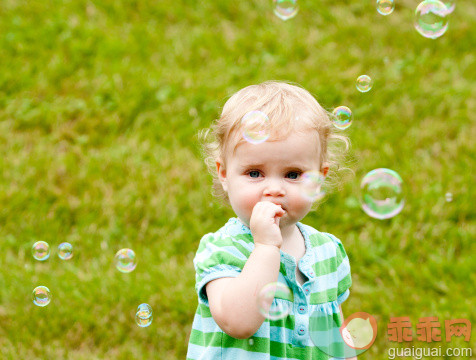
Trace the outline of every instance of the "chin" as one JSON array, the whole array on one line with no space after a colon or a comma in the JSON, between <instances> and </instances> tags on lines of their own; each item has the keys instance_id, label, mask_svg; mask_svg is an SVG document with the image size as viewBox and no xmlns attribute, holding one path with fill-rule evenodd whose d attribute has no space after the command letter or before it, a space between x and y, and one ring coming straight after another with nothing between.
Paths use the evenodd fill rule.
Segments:
<instances>
[{"instance_id":1,"label":"chin","mask_svg":"<svg viewBox=\"0 0 476 360\"><path fill-rule=\"evenodd\" d=\"M295 222L288 217L286 213L281 219L280 222L280 228L285 226L289 226L290 224L294 224Z\"/></svg>"}]
</instances>

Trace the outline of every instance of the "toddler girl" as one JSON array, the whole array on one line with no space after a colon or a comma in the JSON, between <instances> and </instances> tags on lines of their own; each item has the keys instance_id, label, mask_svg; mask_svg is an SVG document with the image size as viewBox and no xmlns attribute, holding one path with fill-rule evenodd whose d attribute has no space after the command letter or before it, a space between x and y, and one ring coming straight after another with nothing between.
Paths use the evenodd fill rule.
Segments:
<instances>
[{"instance_id":1,"label":"toddler girl","mask_svg":"<svg viewBox=\"0 0 476 360\"><path fill-rule=\"evenodd\" d=\"M213 169L215 194L231 206L236 215L217 231L203 236L194 260L198 304L189 341L187 359L247 359L327 359L331 358L314 344L310 336L310 316L317 311L326 314L342 323L340 304L348 298L351 281L349 261L341 241L331 234L321 232L300 222L311 210L314 201L302 194L302 174L309 171L317 171L326 176L330 167L334 167L333 155L329 149L329 142L339 138L347 144L347 138L332 133L333 125L326 112L308 91L286 83L272 81L246 87L235 94L226 102L221 115L212 128L213 141L205 145L208 166ZM273 299L273 306L289 306L290 312L286 317L277 320L267 319L259 310L256 299L264 285L278 281L290 289L291 296ZM242 118L251 111L260 111L268 116L270 125L269 138L263 142L249 142L243 137L244 125Z\"/></svg>"}]
</instances>

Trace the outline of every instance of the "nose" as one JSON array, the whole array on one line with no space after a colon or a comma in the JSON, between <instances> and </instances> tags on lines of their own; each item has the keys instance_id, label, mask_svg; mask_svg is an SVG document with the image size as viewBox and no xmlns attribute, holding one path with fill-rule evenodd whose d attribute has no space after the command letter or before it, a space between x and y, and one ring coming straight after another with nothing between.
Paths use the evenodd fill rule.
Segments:
<instances>
[{"instance_id":1,"label":"nose","mask_svg":"<svg viewBox=\"0 0 476 360\"><path fill-rule=\"evenodd\" d=\"M281 181L272 179L268 179L265 185L264 191L263 194L265 196L271 196L275 197L279 196L283 197L286 193L284 185Z\"/></svg>"}]
</instances>

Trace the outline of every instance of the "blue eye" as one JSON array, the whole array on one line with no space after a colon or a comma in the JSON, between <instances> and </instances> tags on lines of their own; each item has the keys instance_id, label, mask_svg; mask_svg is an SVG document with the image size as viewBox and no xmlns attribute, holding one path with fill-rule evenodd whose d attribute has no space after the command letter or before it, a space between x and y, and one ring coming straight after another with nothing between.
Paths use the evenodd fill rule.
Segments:
<instances>
[{"instance_id":1,"label":"blue eye","mask_svg":"<svg viewBox=\"0 0 476 360\"><path fill-rule=\"evenodd\" d=\"M254 178L258 178L260 174L259 171L251 171L247 174L251 177Z\"/></svg>"},{"instance_id":2,"label":"blue eye","mask_svg":"<svg viewBox=\"0 0 476 360\"><path fill-rule=\"evenodd\" d=\"M300 175L301 174L295 171L291 171L293 172L290 172L287 174L288 178L292 179L295 180L293 179L298 179Z\"/></svg>"}]
</instances>

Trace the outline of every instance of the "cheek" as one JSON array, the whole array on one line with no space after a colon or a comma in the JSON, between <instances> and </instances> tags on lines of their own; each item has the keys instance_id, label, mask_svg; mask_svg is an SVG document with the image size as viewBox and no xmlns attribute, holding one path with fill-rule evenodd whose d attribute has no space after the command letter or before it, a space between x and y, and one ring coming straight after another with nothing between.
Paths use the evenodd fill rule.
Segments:
<instances>
[{"instance_id":1,"label":"cheek","mask_svg":"<svg viewBox=\"0 0 476 360\"><path fill-rule=\"evenodd\" d=\"M307 212L311 209L312 205L312 201L303 196L299 190L296 190L293 194L294 204L294 208L300 211Z\"/></svg>"},{"instance_id":2,"label":"cheek","mask_svg":"<svg viewBox=\"0 0 476 360\"><path fill-rule=\"evenodd\" d=\"M260 201L260 199L258 195L250 191L246 191L245 188L241 195L239 200L241 204L243 209L250 213L251 213L256 203Z\"/></svg>"},{"instance_id":3,"label":"cheek","mask_svg":"<svg viewBox=\"0 0 476 360\"><path fill-rule=\"evenodd\" d=\"M234 190L232 195L233 199L232 200L235 206L239 207L242 212L251 213L256 203L260 201L259 193L258 193L249 187L244 184L238 184L234 188Z\"/></svg>"}]
</instances>

